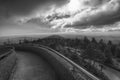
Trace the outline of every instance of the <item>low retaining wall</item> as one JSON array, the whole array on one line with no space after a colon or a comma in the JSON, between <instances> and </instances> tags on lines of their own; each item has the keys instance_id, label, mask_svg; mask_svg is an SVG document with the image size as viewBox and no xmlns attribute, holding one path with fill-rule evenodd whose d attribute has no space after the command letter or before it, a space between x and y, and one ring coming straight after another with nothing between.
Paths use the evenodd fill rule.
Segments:
<instances>
[{"instance_id":1,"label":"low retaining wall","mask_svg":"<svg viewBox=\"0 0 120 80\"><path fill-rule=\"evenodd\" d=\"M3 55L0 56L0 60L1 58L0 63L0 80L9 80L10 77L12 73L14 67L16 63L17 57L16 59L16 55L14 51L15 50L11 50L9 51Z\"/></svg>"},{"instance_id":2,"label":"low retaining wall","mask_svg":"<svg viewBox=\"0 0 120 80\"><path fill-rule=\"evenodd\" d=\"M8 51L7 52L2 54L1 56L0 54L0 61L12 53L13 53L13 49L12 49Z\"/></svg>"},{"instance_id":3,"label":"low retaining wall","mask_svg":"<svg viewBox=\"0 0 120 80\"><path fill-rule=\"evenodd\" d=\"M62 64L61 61L60 61L57 59L52 55L51 55L50 51L49 53L45 50L38 47L26 46L15 46L16 51L17 50L24 51L34 52L32 53L39 55L44 59L51 65L49 66L53 66L52 67L55 71L58 78L58 80L75 80L72 74L73 73L69 73L71 72L67 69L69 68L64 67L66 66Z\"/></svg>"}]
</instances>

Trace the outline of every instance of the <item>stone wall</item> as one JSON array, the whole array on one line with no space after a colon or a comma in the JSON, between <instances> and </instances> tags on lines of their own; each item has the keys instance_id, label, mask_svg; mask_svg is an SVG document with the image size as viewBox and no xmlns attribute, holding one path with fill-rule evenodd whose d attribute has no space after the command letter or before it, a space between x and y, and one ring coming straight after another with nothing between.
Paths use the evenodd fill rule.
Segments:
<instances>
[{"instance_id":1,"label":"stone wall","mask_svg":"<svg viewBox=\"0 0 120 80\"><path fill-rule=\"evenodd\" d=\"M58 80L75 80L72 74L72 72L71 74L69 68L68 68L64 65L62 64L60 60L55 57L56 56L51 55L51 52L49 52L45 50L38 47L26 46L16 46L15 48L16 50L25 51L29 51L34 53L35 54L39 55L45 60L49 63L47 64L50 64L55 71L58 78Z\"/></svg>"}]
</instances>

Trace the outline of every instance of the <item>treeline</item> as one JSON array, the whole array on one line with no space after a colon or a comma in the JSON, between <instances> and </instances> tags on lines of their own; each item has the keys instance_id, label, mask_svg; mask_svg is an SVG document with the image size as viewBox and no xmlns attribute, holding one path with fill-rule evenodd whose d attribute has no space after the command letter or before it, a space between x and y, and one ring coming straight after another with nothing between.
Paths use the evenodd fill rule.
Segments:
<instances>
[{"instance_id":1,"label":"treeline","mask_svg":"<svg viewBox=\"0 0 120 80\"><path fill-rule=\"evenodd\" d=\"M54 49L56 49L61 46L64 47L71 47L75 49L79 49L79 50L83 51L81 56L84 58L85 58L95 61L105 64L112 64L112 58L120 58L120 44L113 44L112 41L109 40L107 43L102 39L98 41L94 38L91 39L91 40L86 37L85 37L81 39L68 39L61 37L56 37L58 38L53 37L49 37L47 38L34 40L32 41L26 40L26 39L23 41L21 41L20 39L19 44L24 43L31 43L43 45L48 46Z\"/></svg>"},{"instance_id":2,"label":"treeline","mask_svg":"<svg viewBox=\"0 0 120 80\"><path fill-rule=\"evenodd\" d=\"M120 55L120 49L120 45L113 44L112 41L108 41L108 43L105 43L103 39L102 39L99 41L98 41L94 38L91 39L91 40L86 37L85 37L81 39L75 38L77 39L68 39L61 37L47 37L49 38L39 39L31 41L26 40L22 41L20 39L19 44L25 43L24 44L28 43L32 44L43 45L48 46L58 51L75 62L86 69L87 70L94 74L95 75L101 78L103 79L101 80L108 80L106 76L102 73L102 65L101 66L100 64L101 68L99 71L95 66L95 63L98 63L105 65L103 64L108 65L113 65L113 63L112 59L118 57L119 59ZM80 51L80 55L76 54L76 51L72 52L71 52L70 48L72 48ZM67 47L69 48L66 48Z\"/></svg>"}]
</instances>

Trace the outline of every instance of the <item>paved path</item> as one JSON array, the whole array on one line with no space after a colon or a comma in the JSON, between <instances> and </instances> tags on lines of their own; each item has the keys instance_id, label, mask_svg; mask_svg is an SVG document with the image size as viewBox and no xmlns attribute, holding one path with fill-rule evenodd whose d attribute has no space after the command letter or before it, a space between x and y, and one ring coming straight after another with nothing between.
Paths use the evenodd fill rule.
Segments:
<instances>
[{"instance_id":1,"label":"paved path","mask_svg":"<svg viewBox=\"0 0 120 80\"><path fill-rule=\"evenodd\" d=\"M11 80L57 80L55 76L55 73L54 72L47 63L38 56L33 53L27 52L17 52L16 51L18 60L15 72L11 75Z\"/></svg>"},{"instance_id":2,"label":"paved path","mask_svg":"<svg viewBox=\"0 0 120 80\"><path fill-rule=\"evenodd\" d=\"M105 67L103 70L104 73L108 76L110 80L120 80L120 72L108 67Z\"/></svg>"},{"instance_id":3,"label":"paved path","mask_svg":"<svg viewBox=\"0 0 120 80\"><path fill-rule=\"evenodd\" d=\"M111 68L108 67L104 65L104 69L103 67L102 71L110 80L120 80L120 72ZM99 70L101 68L99 63L96 62L95 65Z\"/></svg>"}]
</instances>

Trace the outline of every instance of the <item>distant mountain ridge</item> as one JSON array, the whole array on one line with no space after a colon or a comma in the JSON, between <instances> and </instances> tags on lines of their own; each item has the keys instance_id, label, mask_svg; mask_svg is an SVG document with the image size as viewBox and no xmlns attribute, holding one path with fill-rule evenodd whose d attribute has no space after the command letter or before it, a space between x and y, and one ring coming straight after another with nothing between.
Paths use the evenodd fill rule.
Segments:
<instances>
[{"instance_id":1,"label":"distant mountain ridge","mask_svg":"<svg viewBox=\"0 0 120 80\"><path fill-rule=\"evenodd\" d=\"M52 35L45 38L48 39L48 38L51 39L63 39L65 38L59 35Z\"/></svg>"}]
</instances>

